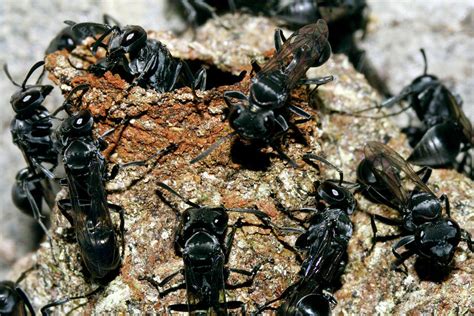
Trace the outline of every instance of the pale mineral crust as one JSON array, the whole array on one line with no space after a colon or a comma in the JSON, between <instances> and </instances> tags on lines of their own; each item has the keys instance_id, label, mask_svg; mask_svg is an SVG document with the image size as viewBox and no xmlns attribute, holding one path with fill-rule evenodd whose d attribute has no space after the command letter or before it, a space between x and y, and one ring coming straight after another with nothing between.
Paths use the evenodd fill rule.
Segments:
<instances>
[{"instance_id":1,"label":"pale mineral crust","mask_svg":"<svg viewBox=\"0 0 474 316\"><path fill-rule=\"evenodd\" d=\"M319 171L301 161L302 154L309 152L322 155L342 169L346 180L355 181L355 167L363 157L363 145L370 140L384 141L404 156L409 152L406 141L389 119L371 119L331 114L330 109L354 111L375 105L381 100L361 75L355 71L344 56L334 55L324 66L309 72L309 77L335 75L335 81L318 88L317 94L303 86L292 93L292 102L314 116L310 121L300 124L281 139L282 149L301 166L294 169L269 148L258 150L247 146L236 137L226 142L205 159L195 164L189 161L232 130L221 118L225 105L222 94L226 90L248 91L251 59L263 60L272 54L274 25L269 20L244 16L225 16L198 29L196 41L178 39L169 34L150 32L151 36L166 43L173 54L182 58L216 65L219 69L237 74L247 69L247 76L240 82L198 93L199 99L195 100L188 87L162 94L129 85L117 75L107 73L101 79L71 66L85 67L95 59L83 46L69 55L63 51L47 56L46 66L51 78L66 94L74 86L87 82L92 88L83 96L82 107L90 109L96 118L98 135L115 125L116 132L108 138L109 146L104 152L110 165L144 159L172 144L178 146L173 152L153 159L145 167L132 167L122 170L116 178L107 184L110 201L123 207L125 214L125 255L119 276L106 285L104 291L87 300L72 302L56 309L60 313L77 308L74 312L93 314L116 313L137 314L146 312L163 314L169 304L186 302L186 292L179 290L159 299L158 291L142 278L150 275L158 282L182 267L182 259L175 255L173 245L174 231L178 223L176 212L157 195L157 181L165 182L184 196L201 205L249 208L256 207L270 215L274 224L297 228L296 224L277 210L272 194L287 207L293 209L314 205L315 199L309 195L316 180L336 177L334 170L322 165ZM342 279L342 288L334 294L338 301L335 314L414 314L438 312L442 314L473 312L473 257L463 243L455 253L455 270L442 281L422 280L414 268L415 256L407 260L408 276L389 269L394 258L390 249L392 242L380 243L369 253L372 233L367 212L396 217L396 212L372 204L357 194L358 208L352 218L355 228L349 247L349 263ZM282 293L297 277L299 266L294 253L283 244L293 245L298 234L277 234L266 228L247 226L237 231L228 267L250 270L258 264L262 264L252 286L226 292L228 300L239 300L245 303L249 311ZM17 266L17 273L35 261L40 267L21 284L37 309L50 300L87 293L99 286L84 275L77 245L64 237L70 226L58 211L54 209L51 230L57 262L52 262L51 251L45 242L37 253ZM474 229L472 198L474 190L472 181L453 171L435 170L429 185L438 196L445 192L450 198L453 218L464 228L472 233ZM170 193L161 191L167 201L181 211L188 206ZM253 215L230 214L230 225L241 215L246 223L261 224ZM378 224L381 235L393 232L393 228ZM231 273L229 283L237 283L245 279ZM180 275L166 287L183 282ZM120 124L124 118L133 118L126 124ZM119 218L114 214L114 221L118 226ZM67 194L64 189L58 198ZM211 79L218 84L219 77Z\"/></svg>"}]
</instances>

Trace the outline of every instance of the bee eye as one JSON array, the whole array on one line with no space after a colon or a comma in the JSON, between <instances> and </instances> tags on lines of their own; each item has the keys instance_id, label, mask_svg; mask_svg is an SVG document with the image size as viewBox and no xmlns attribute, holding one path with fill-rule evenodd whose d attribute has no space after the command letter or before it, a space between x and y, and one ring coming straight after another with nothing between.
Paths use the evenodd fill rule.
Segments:
<instances>
[{"instance_id":1,"label":"bee eye","mask_svg":"<svg viewBox=\"0 0 474 316\"><path fill-rule=\"evenodd\" d=\"M269 116L268 115L264 117L263 121L265 128L270 130L271 129L273 128L274 124L274 123L273 119Z\"/></svg>"},{"instance_id":2,"label":"bee eye","mask_svg":"<svg viewBox=\"0 0 474 316\"><path fill-rule=\"evenodd\" d=\"M39 92L37 91L33 91L28 93L23 96L22 97L19 102L21 106L27 106L35 102L39 97Z\"/></svg>"},{"instance_id":3,"label":"bee eye","mask_svg":"<svg viewBox=\"0 0 474 316\"><path fill-rule=\"evenodd\" d=\"M231 111L229 117L229 121L232 122L236 120L243 112L243 110L242 106L235 106Z\"/></svg>"},{"instance_id":4,"label":"bee eye","mask_svg":"<svg viewBox=\"0 0 474 316\"><path fill-rule=\"evenodd\" d=\"M60 42L61 43L59 47L62 48L64 47L65 48L69 50L71 50L75 47L75 43L72 37L68 35L65 35L61 37Z\"/></svg>"},{"instance_id":5,"label":"bee eye","mask_svg":"<svg viewBox=\"0 0 474 316\"><path fill-rule=\"evenodd\" d=\"M70 37L68 37L66 38L66 42L69 48L70 46L71 48L75 46L74 40Z\"/></svg>"},{"instance_id":6,"label":"bee eye","mask_svg":"<svg viewBox=\"0 0 474 316\"><path fill-rule=\"evenodd\" d=\"M331 188L326 190L326 192L330 198L334 200L334 202L342 200L345 196L343 192L338 188L335 185Z\"/></svg>"},{"instance_id":7,"label":"bee eye","mask_svg":"<svg viewBox=\"0 0 474 316\"><path fill-rule=\"evenodd\" d=\"M226 220L225 216L221 215L219 215L215 217L213 221L214 226L221 228L226 225Z\"/></svg>"},{"instance_id":8,"label":"bee eye","mask_svg":"<svg viewBox=\"0 0 474 316\"><path fill-rule=\"evenodd\" d=\"M121 43L122 46L128 46L134 41L137 36L135 35L137 35L135 31L132 31L125 34L124 33L124 37Z\"/></svg>"},{"instance_id":9,"label":"bee eye","mask_svg":"<svg viewBox=\"0 0 474 316\"><path fill-rule=\"evenodd\" d=\"M138 43L140 39L144 38L145 37L146 39L146 34L143 30L139 29L134 29L128 31L123 34L123 39L122 37L121 45L125 47L134 45Z\"/></svg>"},{"instance_id":10,"label":"bee eye","mask_svg":"<svg viewBox=\"0 0 474 316\"><path fill-rule=\"evenodd\" d=\"M75 128L76 127L81 127L83 125L84 121L84 119L83 118L79 118L75 120L73 124Z\"/></svg>"}]
</instances>

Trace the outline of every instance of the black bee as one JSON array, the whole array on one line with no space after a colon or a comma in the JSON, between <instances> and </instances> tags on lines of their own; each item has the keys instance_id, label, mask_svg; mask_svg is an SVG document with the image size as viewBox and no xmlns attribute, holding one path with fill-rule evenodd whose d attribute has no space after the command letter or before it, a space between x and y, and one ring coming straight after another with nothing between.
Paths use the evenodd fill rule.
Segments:
<instances>
[{"instance_id":1,"label":"black bee","mask_svg":"<svg viewBox=\"0 0 474 316\"><path fill-rule=\"evenodd\" d=\"M34 269L34 267L22 273L16 282L8 281L0 281L0 315L28 315L28 313L33 316L35 315L34 309L27 295L21 288L19 284L27 275L30 271Z\"/></svg>"},{"instance_id":2,"label":"black bee","mask_svg":"<svg viewBox=\"0 0 474 316\"><path fill-rule=\"evenodd\" d=\"M407 126L401 130L407 135L410 145L415 148L407 160L412 164L436 168L455 167L458 172L465 172L469 177L474 178L474 172L471 150L474 143L474 134L472 124L465 114L462 108L462 101L459 96L455 95L435 76L427 73L427 62L425 52L421 49L422 54L425 65L423 74L414 79L411 84L402 89L400 93L382 102L381 107L390 107L402 101L409 103L399 111L381 117L397 115L411 108L415 113L421 124ZM365 116L354 113L350 115L374 118L380 118L376 116ZM456 159L461 152L463 155L460 163ZM369 108L359 112L363 112L375 108Z\"/></svg>"},{"instance_id":3,"label":"black bee","mask_svg":"<svg viewBox=\"0 0 474 316\"><path fill-rule=\"evenodd\" d=\"M106 148L106 142L101 138L97 140L93 138L93 118L89 110L81 110L65 119L56 133L57 145L61 152L67 178L61 180L61 184L66 185L69 190L69 198L58 201L58 207L74 229L76 234L76 239L80 247L83 262L93 279L104 279L114 275L120 267L124 249L124 216L122 207L107 202L107 194L104 187L107 177L106 162L100 151ZM120 228L122 245L122 254L120 250L119 243L110 214L110 210L119 211L121 220Z\"/></svg>"},{"instance_id":4,"label":"black bee","mask_svg":"<svg viewBox=\"0 0 474 316\"><path fill-rule=\"evenodd\" d=\"M188 25L196 29L197 26L202 24L211 17L216 18L218 14L228 12L235 12L238 10L255 14L268 15L272 15L278 6L280 0L253 1L251 0L182 0L178 1L168 1L173 5L178 4L179 9L183 12L188 23Z\"/></svg>"},{"instance_id":5,"label":"black bee","mask_svg":"<svg viewBox=\"0 0 474 316\"><path fill-rule=\"evenodd\" d=\"M277 144L277 139L289 129L287 112L288 110L306 119L312 117L300 108L289 103L290 92L299 85L306 84L315 84L320 85L333 80L332 76L320 78L307 79L303 78L309 68L319 66L329 59L331 52L331 47L328 41L328 29L325 20L319 20L315 23L308 25L295 32L286 40L281 30L277 30L275 34L276 53L261 69L257 69L256 77L252 78L248 96L239 91L226 91L223 96L229 108L227 119L230 125L241 138L266 146L270 145L276 149L283 158L289 161L295 166L297 165L282 152ZM207 150L193 160L195 162L200 160L209 154L211 150ZM233 98L239 101L234 103Z\"/></svg>"},{"instance_id":6,"label":"black bee","mask_svg":"<svg viewBox=\"0 0 474 316\"><path fill-rule=\"evenodd\" d=\"M374 241L387 240L387 236L381 237L376 236L376 228L374 218L386 224L400 227L402 233L393 237L403 236L398 242L393 245L392 250L397 259L393 265L394 269L403 264L405 272L404 260L415 254L423 258L441 270L447 268L452 260L456 248L460 241L465 240L472 252L472 242L468 232L460 228L458 224L451 218L449 200L445 194L438 198L426 185L432 170L426 167L416 173L405 160L397 153L386 145L376 142L369 142L365 148L365 158L358 168L358 180L361 184L363 190L370 199L386 205L398 211L400 218L395 219L387 218L377 215L372 215L372 225L374 232ZM442 215L442 202L444 202L447 216ZM400 254L397 250L405 246L407 248L406 252ZM411 189L407 188L408 183L412 185Z\"/></svg>"},{"instance_id":7,"label":"black bee","mask_svg":"<svg viewBox=\"0 0 474 316\"><path fill-rule=\"evenodd\" d=\"M278 300L285 300L277 309L276 315L326 315L330 314L331 309L336 303L335 299L325 291L333 292L340 286L339 279L344 270L347 263L347 247L353 231L353 225L349 216L355 211L356 203L353 194L343 185L343 172L324 158L310 154L304 156L306 161L315 159L325 163L337 170L340 175L339 184L329 180L316 183L316 197L325 204L318 203L316 208L307 207L301 210L288 210L278 203L278 209L307 227L296 241L295 248L305 252L305 259L302 264L298 280L286 289L280 297L272 300L259 309L259 313ZM301 220L294 217L292 213L302 211L311 213L309 220Z\"/></svg>"},{"instance_id":8,"label":"black bee","mask_svg":"<svg viewBox=\"0 0 474 316\"><path fill-rule=\"evenodd\" d=\"M422 124L421 127L410 126L402 130L407 134L410 144L414 149L408 160L413 164L437 168L455 165L457 156L463 151L464 155L462 162L456 168L462 172L468 159L470 165L469 176L474 179L474 172L471 155L468 151L474 146L474 134L472 124L462 109L462 102L459 96L455 96L436 76L427 73L427 61L425 51L421 49L422 54L425 65L423 74L414 79L412 83L403 89L400 94L385 101L382 106L388 107L403 100L407 101L409 105L415 112Z\"/></svg>"},{"instance_id":9,"label":"black bee","mask_svg":"<svg viewBox=\"0 0 474 316\"><path fill-rule=\"evenodd\" d=\"M41 75L35 84L31 85L26 84L33 73L44 65L43 60L33 65L21 85L16 82L11 77L5 64L4 69L9 80L20 89L12 95L10 102L15 113L15 117L12 121L10 126L13 142L20 149L28 166L17 173L16 180L12 190L12 200L21 211L34 217L49 238L47 229L42 220L42 200L46 201L50 208L53 208L56 190L50 180L54 178L52 171L57 165L57 156L51 136L53 127L52 118L49 112L43 105L44 100L52 92L53 86L40 84Z\"/></svg>"},{"instance_id":10,"label":"black bee","mask_svg":"<svg viewBox=\"0 0 474 316\"><path fill-rule=\"evenodd\" d=\"M327 22L331 35L329 40L333 53L342 54L347 55L349 60L359 72L363 73L371 85L375 88L383 95L390 96L390 91L375 69L365 56L365 51L361 49L357 43L355 34L359 31L365 36L368 20L368 8L366 0L293 0L280 3L279 7L272 15L287 27L291 29L297 29L307 24L312 23L318 19L323 19Z\"/></svg>"},{"instance_id":11,"label":"black bee","mask_svg":"<svg viewBox=\"0 0 474 316\"><path fill-rule=\"evenodd\" d=\"M334 53L347 53L347 49L350 49L353 43L349 44L353 39L353 34L358 30L365 30L367 22L367 4L365 0L294 0L282 6L275 12L275 16L283 21L289 28L297 29L318 19L324 19L328 24L331 34L330 43Z\"/></svg>"},{"instance_id":12,"label":"black bee","mask_svg":"<svg viewBox=\"0 0 474 316\"><path fill-rule=\"evenodd\" d=\"M72 31L79 34L84 33L91 29L102 30L102 34L91 47L94 52L98 47L106 48L107 54L105 58L98 60L96 64L91 66L88 70L97 75L102 75L107 71L116 71L127 77L132 79L132 86L137 85L152 88L161 93L171 91L177 87L177 83L180 82L191 87L193 90L197 87L204 91L206 83L206 75L204 67L194 76L186 62L173 57L165 45L158 41L147 38L147 33L142 27L137 25L115 26L104 24L87 22L75 24L72 28ZM108 36L108 41L105 45L104 41Z\"/></svg>"},{"instance_id":13,"label":"black bee","mask_svg":"<svg viewBox=\"0 0 474 316\"><path fill-rule=\"evenodd\" d=\"M259 264L251 271L227 268L226 265L228 260L236 229L244 224L240 218L233 226L232 231L228 234L229 221L228 212L252 213L263 222L269 224L269 217L263 212L253 209L227 209L223 207L215 207L201 206L186 199L165 184L160 182L159 186L175 195L191 207L182 212L175 210L181 219L175 235L175 253L183 258L184 269L166 277L160 284L150 277L143 277L159 290L181 272L184 276L185 282L160 292L161 298L170 292L181 288L186 289L188 300L187 304L174 304L168 307L168 311L185 312L192 314L227 315L228 309L240 309L245 316L245 306L243 302L226 300L226 289L232 289L250 286L260 266ZM228 284L227 279L231 271L248 276L248 280L238 284Z\"/></svg>"}]
</instances>

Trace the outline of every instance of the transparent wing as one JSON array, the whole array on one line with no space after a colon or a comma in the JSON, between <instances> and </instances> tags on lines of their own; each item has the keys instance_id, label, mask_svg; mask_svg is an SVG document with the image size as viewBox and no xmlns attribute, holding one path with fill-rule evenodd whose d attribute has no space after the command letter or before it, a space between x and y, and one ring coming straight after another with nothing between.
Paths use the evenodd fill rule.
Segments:
<instances>
[{"instance_id":1,"label":"transparent wing","mask_svg":"<svg viewBox=\"0 0 474 316\"><path fill-rule=\"evenodd\" d=\"M446 89L450 100L449 104L452 109L454 115L455 115L457 122L461 128L463 132L464 135L469 142L474 145L474 136L472 124L465 114L455 97L448 89Z\"/></svg>"},{"instance_id":2,"label":"transparent wing","mask_svg":"<svg viewBox=\"0 0 474 316\"><path fill-rule=\"evenodd\" d=\"M417 189L434 195L433 193L421 179L418 175L405 160L399 154L389 147L379 142L368 142L365 148L365 156L371 163L372 169L377 179L383 182L399 201L402 205L406 205L408 201L408 195L404 187L402 179L407 180L411 180L415 185Z\"/></svg>"},{"instance_id":3,"label":"transparent wing","mask_svg":"<svg viewBox=\"0 0 474 316\"><path fill-rule=\"evenodd\" d=\"M109 26L104 24L91 22L86 22L82 23L78 23L73 25L72 28L73 33L76 37L81 38L85 38L89 36L94 37L95 35L104 33L111 27Z\"/></svg>"},{"instance_id":4,"label":"transparent wing","mask_svg":"<svg viewBox=\"0 0 474 316\"><path fill-rule=\"evenodd\" d=\"M287 84L290 89L294 88L307 71L319 58L328 45L328 28L325 20L318 20L317 23L307 25L293 33L284 43L280 50L267 62L258 74L259 76L274 71L283 70L288 76Z\"/></svg>"}]
</instances>

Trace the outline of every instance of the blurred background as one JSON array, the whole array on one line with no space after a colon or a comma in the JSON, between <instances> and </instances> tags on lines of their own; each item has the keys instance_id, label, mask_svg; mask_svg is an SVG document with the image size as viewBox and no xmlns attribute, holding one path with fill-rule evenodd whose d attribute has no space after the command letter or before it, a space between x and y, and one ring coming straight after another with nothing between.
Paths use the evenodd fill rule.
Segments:
<instances>
[{"instance_id":1,"label":"blurred background","mask_svg":"<svg viewBox=\"0 0 474 316\"><path fill-rule=\"evenodd\" d=\"M458 0L408 0L367 0L371 10L367 36L360 44L366 51L368 59L374 66L393 94L398 92L423 72L423 61L418 49L425 48L428 59L428 72L434 74L443 79L447 86L460 95L464 101L464 110L471 120L474 118L474 1ZM31 0L0 0L0 65L7 63L14 79L21 82L29 69L35 62L43 59L45 50L51 39L64 27L63 20L101 22L103 13L108 13L124 25L129 24L139 24L146 29L165 30L175 30L184 29L185 25L178 14L169 8L169 2L178 0L114 0L104 1L92 0L72 1L50 0L35 1ZM1 105L3 114L0 118L0 280L6 278L10 267L15 261L37 247L38 237L35 221L22 213L12 204L10 192L17 171L25 166L21 152L12 144L9 126L14 114L9 103L10 97L16 89L1 70L0 75L0 94L3 99ZM56 95L48 97L46 104L51 110L61 104L62 99L55 90Z\"/></svg>"}]
</instances>

